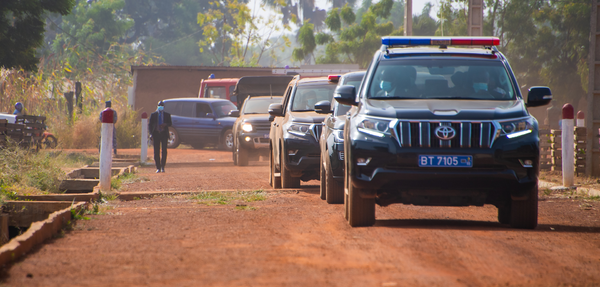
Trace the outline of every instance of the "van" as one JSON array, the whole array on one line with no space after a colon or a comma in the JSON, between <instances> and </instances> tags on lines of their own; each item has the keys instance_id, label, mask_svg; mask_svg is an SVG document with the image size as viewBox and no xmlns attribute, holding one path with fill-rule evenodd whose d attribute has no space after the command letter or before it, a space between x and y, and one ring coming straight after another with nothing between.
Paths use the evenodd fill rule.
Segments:
<instances>
[{"instance_id":1,"label":"van","mask_svg":"<svg viewBox=\"0 0 600 287\"><path fill-rule=\"evenodd\" d=\"M237 105L237 101L232 96L234 89L239 79L237 78L224 78L222 79L203 79L200 86L198 98L215 98L226 99L231 101Z\"/></svg>"}]
</instances>

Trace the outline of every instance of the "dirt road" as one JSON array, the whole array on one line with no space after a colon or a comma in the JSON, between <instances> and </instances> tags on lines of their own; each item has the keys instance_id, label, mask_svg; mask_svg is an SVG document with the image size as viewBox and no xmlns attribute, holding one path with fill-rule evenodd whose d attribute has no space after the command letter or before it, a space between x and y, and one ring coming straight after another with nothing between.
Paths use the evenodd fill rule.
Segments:
<instances>
[{"instance_id":1,"label":"dirt road","mask_svg":"<svg viewBox=\"0 0 600 287\"><path fill-rule=\"evenodd\" d=\"M394 205L378 209L376 226L365 228L350 228L343 218L343 205L329 205L319 199L317 181L304 185L305 190L298 192L267 192L231 193L231 198L216 192L219 197L208 201L222 204L206 205L207 199L189 196L167 196L131 201L114 200L102 206L100 215L88 215L91 219L77 221L73 229L41 246L13 265L3 267L2 286L499 286L600 286L600 202L558 197L541 193L539 225L535 230L515 230L496 222L496 207L440 208ZM152 166L141 168L138 175L149 180L124 186L126 191L243 189L248 190L268 189L268 164L259 161L247 167L234 167L229 152L177 149L169 151L169 161L164 174L155 174Z\"/></svg>"}]
</instances>

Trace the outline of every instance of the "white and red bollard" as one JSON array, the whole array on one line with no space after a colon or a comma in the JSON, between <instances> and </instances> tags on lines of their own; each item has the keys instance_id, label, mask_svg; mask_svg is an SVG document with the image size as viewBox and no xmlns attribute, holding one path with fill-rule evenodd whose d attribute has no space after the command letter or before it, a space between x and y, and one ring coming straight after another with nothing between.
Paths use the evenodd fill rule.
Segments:
<instances>
[{"instance_id":1,"label":"white and red bollard","mask_svg":"<svg viewBox=\"0 0 600 287\"><path fill-rule=\"evenodd\" d=\"M100 155L99 168L100 186L100 190L105 192L109 192L111 188L112 166L112 145L113 137L114 115L115 111L110 108L107 108L101 112L101 120L102 124L101 131L101 144Z\"/></svg>"},{"instance_id":2,"label":"white and red bollard","mask_svg":"<svg viewBox=\"0 0 600 287\"><path fill-rule=\"evenodd\" d=\"M576 126L577 127L585 127L585 115L583 111L578 111L577 115Z\"/></svg>"},{"instance_id":3,"label":"white and red bollard","mask_svg":"<svg viewBox=\"0 0 600 287\"><path fill-rule=\"evenodd\" d=\"M574 186L574 167L575 163L574 158L574 107L568 103L563 106L562 111L561 133L562 141L562 164L563 186L568 188Z\"/></svg>"},{"instance_id":4,"label":"white and red bollard","mask_svg":"<svg viewBox=\"0 0 600 287\"><path fill-rule=\"evenodd\" d=\"M141 114L142 123L141 140L141 158L140 162L142 163L146 163L147 158L148 144L148 117L146 111Z\"/></svg>"}]
</instances>

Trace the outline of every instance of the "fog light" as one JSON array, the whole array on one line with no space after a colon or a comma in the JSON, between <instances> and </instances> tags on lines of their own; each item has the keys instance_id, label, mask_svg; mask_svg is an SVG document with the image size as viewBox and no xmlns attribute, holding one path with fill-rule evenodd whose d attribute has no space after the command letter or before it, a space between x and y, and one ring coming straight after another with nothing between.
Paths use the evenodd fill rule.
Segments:
<instances>
[{"instance_id":1,"label":"fog light","mask_svg":"<svg viewBox=\"0 0 600 287\"><path fill-rule=\"evenodd\" d=\"M366 166L370 163L371 159L371 157L367 158L357 158L357 165L360 166Z\"/></svg>"},{"instance_id":2,"label":"fog light","mask_svg":"<svg viewBox=\"0 0 600 287\"><path fill-rule=\"evenodd\" d=\"M295 154L299 151L297 150L288 150L288 155L292 156L297 155Z\"/></svg>"},{"instance_id":3,"label":"fog light","mask_svg":"<svg viewBox=\"0 0 600 287\"><path fill-rule=\"evenodd\" d=\"M252 139L248 136L246 138L245 136L245 141L248 142Z\"/></svg>"},{"instance_id":4,"label":"fog light","mask_svg":"<svg viewBox=\"0 0 600 287\"><path fill-rule=\"evenodd\" d=\"M522 159L519 160L523 167L528 168L532 168L533 166L533 161L531 160L520 160Z\"/></svg>"}]
</instances>

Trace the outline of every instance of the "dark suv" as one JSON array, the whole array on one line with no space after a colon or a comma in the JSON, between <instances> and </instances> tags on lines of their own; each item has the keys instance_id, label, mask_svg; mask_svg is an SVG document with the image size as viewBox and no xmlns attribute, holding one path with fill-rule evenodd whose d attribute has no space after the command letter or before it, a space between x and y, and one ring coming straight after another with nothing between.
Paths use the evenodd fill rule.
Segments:
<instances>
[{"instance_id":1,"label":"dark suv","mask_svg":"<svg viewBox=\"0 0 600 287\"><path fill-rule=\"evenodd\" d=\"M325 200L329 203L343 203L344 193L344 154L343 133L346 115L350 108L349 105L340 104L336 101L331 102L333 103L328 102L317 104L316 109L317 113L324 113L328 114L323 123L322 133L320 138L321 156L321 176L320 193L321 199ZM364 70L345 74L338 78L338 86L345 85L351 85L358 89L365 74Z\"/></svg>"},{"instance_id":2,"label":"dark suv","mask_svg":"<svg viewBox=\"0 0 600 287\"><path fill-rule=\"evenodd\" d=\"M320 149L318 140L320 135L322 122L325 116L314 111L316 103L322 101L331 101L337 83L329 81L327 77L315 78L302 78L296 76L289 84L284 95L282 103L269 105L269 113L272 117L272 122L270 130L270 183L275 188L282 188L298 187L301 181L318 180L320 173Z\"/></svg>"},{"instance_id":3,"label":"dark suv","mask_svg":"<svg viewBox=\"0 0 600 287\"><path fill-rule=\"evenodd\" d=\"M500 39L489 37L465 38L384 37L382 48L376 52L358 92L354 86L341 86L336 89L335 99L340 103L352 105L344 130L345 150L345 200L346 216L351 226L366 226L375 224L375 204L384 206L395 203L436 206L462 206L492 204L498 207L498 220L517 228L535 228L537 224L538 206L539 143L537 120L528 113L527 108L548 104L553 97L548 87L531 87L526 102L523 98L515 77L504 55L496 49Z\"/></svg>"}]
</instances>

